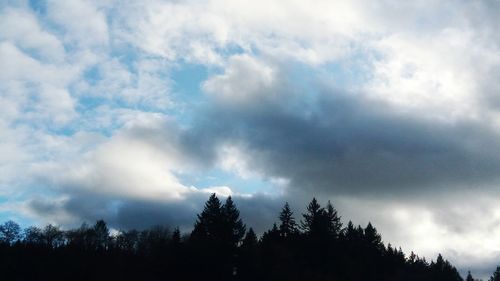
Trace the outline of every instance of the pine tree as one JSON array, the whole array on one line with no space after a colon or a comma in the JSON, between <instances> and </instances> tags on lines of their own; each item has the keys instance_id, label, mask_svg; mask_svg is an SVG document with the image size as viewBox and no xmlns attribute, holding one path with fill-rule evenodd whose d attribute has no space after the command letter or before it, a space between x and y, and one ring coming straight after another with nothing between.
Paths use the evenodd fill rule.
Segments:
<instances>
[{"instance_id":1,"label":"pine tree","mask_svg":"<svg viewBox=\"0 0 500 281\"><path fill-rule=\"evenodd\" d=\"M247 249L251 249L257 246L257 237L253 229L251 228L250 227L244 238L242 242L242 248Z\"/></svg>"},{"instance_id":2,"label":"pine tree","mask_svg":"<svg viewBox=\"0 0 500 281\"><path fill-rule=\"evenodd\" d=\"M342 231L342 238L347 241L352 241L356 240L356 230L354 227L354 223L353 225L352 221L349 221L346 228Z\"/></svg>"},{"instance_id":3,"label":"pine tree","mask_svg":"<svg viewBox=\"0 0 500 281\"><path fill-rule=\"evenodd\" d=\"M470 271L469 270L466 278L466 281L474 281L474 278L472 276Z\"/></svg>"},{"instance_id":4,"label":"pine tree","mask_svg":"<svg viewBox=\"0 0 500 281\"><path fill-rule=\"evenodd\" d=\"M430 268L432 273L434 274L434 279L439 280L462 281L464 280L460 277L460 276L456 268L452 266L449 262L443 258L441 254L438 254L438 256L435 263L431 262Z\"/></svg>"},{"instance_id":5,"label":"pine tree","mask_svg":"<svg viewBox=\"0 0 500 281\"><path fill-rule=\"evenodd\" d=\"M222 207L223 226L224 232L224 238L228 242L233 246L237 246L245 234L246 228L239 216L239 211L236 207L230 195L226 200L225 203Z\"/></svg>"},{"instance_id":6,"label":"pine tree","mask_svg":"<svg viewBox=\"0 0 500 281\"><path fill-rule=\"evenodd\" d=\"M197 217L197 220L194 226L194 228L191 234L191 239L201 241L207 239L221 239L220 235L221 231L222 221L221 223L222 216L221 203L217 197L215 193L213 193L205 204L204 209Z\"/></svg>"},{"instance_id":7,"label":"pine tree","mask_svg":"<svg viewBox=\"0 0 500 281\"><path fill-rule=\"evenodd\" d=\"M236 273L238 276L237 280L247 281L254 280L261 280L257 277L258 273L258 266L261 261L258 255L258 242L257 237L253 229L250 227L244 238L240 249L239 256Z\"/></svg>"},{"instance_id":8,"label":"pine tree","mask_svg":"<svg viewBox=\"0 0 500 281\"><path fill-rule=\"evenodd\" d=\"M279 229L281 237L286 238L297 234L298 233L298 229L297 224L294 217L293 218L293 213L290 208L288 202L286 202L280 214L279 218L281 223L280 224Z\"/></svg>"},{"instance_id":9,"label":"pine tree","mask_svg":"<svg viewBox=\"0 0 500 281\"><path fill-rule=\"evenodd\" d=\"M269 243L267 244L272 244L279 241L280 239L280 232L276 224L277 223L274 223L272 228L269 230L263 233L261 240L263 244Z\"/></svg>"},{"instance_id":10,"label":"pine tree","mask_svg":"<svg viewBox=\"0 0 500 281\"><path fill-rule=\"evenodd\" d=\"M497 266L497 267L493 274L490 278L489 281L500 281L500 266Z\"/></svg>"},{"instance_id":11,"label":"pine tree","mask_svg":"<svg viewBox=\"0 0 500 281\"><path fill-rule=\"evenodd\" d=\"M181 234L179 228L180 227L176 227L173 232L172 235L171 239L171 243L174 245L179 245L181 242Z\"/></svg>"},{"instance_id":12,"label":"pine tree","mask_svg":"<svg viewBox=\"0 0 500 281\"><path fill-rule=\"evenodd\" d=\"M442 271L444 269L445 263L444 259L441 254L438 254L438 256L435 263L435 267L439 270Z\"/></svg>"},{"instance_id":13,"label":"pine tree","mask_svg":"<svg viewBox=\"0 0 500 281\"><path fill-rule=\"evenodd\" d=\"M301 227L306 233L310 235L314 235L320 232L321 221L324 216L325 211L319 204L314 197L307 207L307 212L303 216L304 220L301 223Z\"/></svg>"},{"instance_id":14,"label":"pine tree","mask_svg":"<svg viewBox=\"0 0 500 281\"><path fill-rule=\"evenodd\" d=\"M338 237L340 233L342 228L342 224L339 216L337 211L333 206L329 200L326 207L326 214L328 222L328 226L329 234L334 237Z\"/></svg>"},{"instance_id":15,"label":"pine tree","mask_svg":"<svg viewBox=\"0 0 500 281\"><path fill-rule=\"evenodd\" d=\"M364 238L367 243L371 246L379 250L380 250L384 247L383 246L380 234L377 232L376 228L374 228L370 222L369 222L367 226L364 230Z\"/></svg>"}]
</instances>

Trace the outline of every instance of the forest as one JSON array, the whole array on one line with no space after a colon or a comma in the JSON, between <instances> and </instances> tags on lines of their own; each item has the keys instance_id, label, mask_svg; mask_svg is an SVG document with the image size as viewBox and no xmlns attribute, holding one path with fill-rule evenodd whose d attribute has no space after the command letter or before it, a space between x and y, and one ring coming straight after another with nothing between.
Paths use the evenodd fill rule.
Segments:
<instances>
[{"instance_id":1,"label":"forest","mask_svg":"<svg viewBox=\"0 0 500 281\"><path fill-rule=\"evenodd\" d=\"M83 224L80 228L65 230L50 224L42 228L31 226L23 230L16 222L8 221L0 225L0 270L3 280L239 280L293 280L392 281L456 281L464 280L454 266L440 255L434 260L428 261L412 252L407 255L399 248L384 244L380 235L371 223L364 228L349 221L344 227L337 211L329 201L324 208L313 198L300 220L296 219L288 203L284 204L275 224L259 237L252 228L245 225L233 200L229 197L223 202L213 193L194 223L192 233L181 233L179 229L158 225L145 230L130 229L111 233L106 223L101 219L93 225ZM491 276L490 281L500 281L500 267ZM466 281L475 281L469 272Z\"/></svg>"}]
</instances>

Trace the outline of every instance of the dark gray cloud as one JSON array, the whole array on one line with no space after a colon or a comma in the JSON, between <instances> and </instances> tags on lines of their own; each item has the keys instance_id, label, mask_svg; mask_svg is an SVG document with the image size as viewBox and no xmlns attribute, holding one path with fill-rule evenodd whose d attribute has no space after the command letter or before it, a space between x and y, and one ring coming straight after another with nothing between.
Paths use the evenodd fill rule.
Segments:
<instances>
[{"instance_id":1,"label":"dark gray cloud","mask_svg":"<svg viewBox=\"0 0 500 281\"><path fill-rule=\"evenodd\" d=\"M176 200L171 202L130 199L119 199L115 197L109 197L88 193L84 194L80 192L76 194L67 194L68 199L61 202L56 202L52 199L45 199L39 198L29 201L29 208L42 217L46 216L62 220L61 216L71 216L71 222L66 224L66 227L75 227L82 222L92 223L102 218L111 226L117 229L144 229L156 225L178 226L184 231L190 231L196 219L196 214L200 213L209 195L208 193L193 193L183 200ZM248 227L253 227L259 234L268 229L277 219L279 211L283 203L281 198L271 198L267 196L257 194L251 197L233 196L234 200L240 210L241 215ZM225 197L219 197L220 201L224 201Z\"/></svg>"},{"instance_id":2,"label":"dark gray cloud","mask_svg":"<svg viewBox=\"0 0 500 281\"><path fill-rule=\"evenodd\" d=\"M442 122L426 117L426 112L422 112L421 116L411 116L398 113L390 107L382 103L361 98L353 94L341 93L325 88L311 100L298 100L286 91L297 91L292 83L288 88L275 89L283 100L259 103L251 108L230 108L220 105L207 111L193 131L188 132L188 143L194 147L213 148L220 142L232 142L244 145L251 156L250 167L269 177L279 177L291 179L291 188L329 194L380 194L396 193L402 195L442 188L446 189L467 188L495 183L500 179L497 172L500 167L500 152L497 144L498 136L489 125L479 121L464 121ZM193 143L193 140L203 140L203 143ZM301 110L296 110L302 104Z\"/></svg>"}]
</instances>

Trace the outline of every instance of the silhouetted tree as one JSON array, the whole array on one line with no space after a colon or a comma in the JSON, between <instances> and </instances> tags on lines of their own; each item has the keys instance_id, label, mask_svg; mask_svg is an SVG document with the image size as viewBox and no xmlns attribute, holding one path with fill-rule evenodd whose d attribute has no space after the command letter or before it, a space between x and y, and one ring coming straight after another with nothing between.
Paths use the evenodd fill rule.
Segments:
<instances>
[{"instance_id":1,"label":"silhouetted tree","mask_svg":"<svg viewBox=\"0 0 500 281\"><path fill-rule=\"evenodd\" d=\"M276 224L277 223L274 223L272 228L269 230L263 233L261 240L262 240L262 243L274 243L280 240L280 232Z\"/></svg>"},{"instance_id":2,"label":"silhouetted tree","mask_svg":"<svg viewBox=\"0 0 500 281\"><path fill-rule=\"evenodd\" d=\"M306 234L312 235L317 233L319 230L321 222L321 220L324 214L324 210L319 204L316 199L314 197L307 207L307 211L303 216L304 220L302 222L301 220L301 225L302 229L306 232Z\"/></svg>"},{"instance_id":3,"label":"silhouetted tree","mask_svg":"<svg viewBox=\"0 0 500 281\"><path fill-rule=\"evenodd\" d=\"M250 227L244 238L242 242L242 248L255 248L257 245L257 237L253 229L251 228Z\"/></svg>"},{"instance_id":4,"label":"silhouetted tree","mask_svg":"<svg viewBox=\"0 0 500 281\"><path fill-rule=\"evenodd\" d=\"M230 195L226 200L224 205L222 207L222 213L223 223L222 227L224 231L223 239L231 244L231 246L236 247L239 243L245 234L246 228L239 216L239 211L236 207Z\"/></svg>"},{"instance_id":5,"label":"silhouetted tree","mask_svg":"<svg viewBox=\"0 0 500 281\"><path fill-rule=\"evenodd\" d=\"M6 243L8 244L12 244L17 241L20 237L21 229L19 225L15 222L11 220L7 221L1 225L0 226L0 242Z\"/></svg>"},{"instance_id":6,"label":"silhouetted tree","mask_svg":"<svg viewBox=\"0 0 500 281\"><path fill-rule=\"evenodd\" d=\"M333 206L329 200L326 207L326 215L328 223L328 230L330 235L336 238L339 236L342 229L342 225L340 216L339 216L337 211Z\"/></svg>"},{"instance_id":7,"label":"silhouetted tree","mask_svg":"<svg viewBox=\"0 0 500 281\"><path fill-rule=\"evenodd\" d=\"M122 250L128 252L134 253L138 251L139 237L139 231L138 231L134 229L127 231L123 231L117 236L116 240L117 248Z\"/></svg>"},{"instance_id":8,"label":"silhouetted tree","mask_svg":"<svg viewBox=\"0 0 500 281\"><path fill-rule=\"evenodd\" d=\"M28 244L41 245L44 241L42 230L40 228L32 226L30 226L24 230L24 242Z\"/></svg>"},{"instance_id":9,"label":"silhouetted tree","mask_svg":"<svg viewBox=\"0 0 500 281\"><path fill-rule=\"evenodd\" d=\"M49 224L44 228L43 233L43 237L46 245L50 247L55 248L62 246L64 243L64 235L63 231L61 231L59 227L51 224Z\"/></svg>"},{"instance_id":10,"label":"silhouetted tree","mask_svg":"<svg viewBox=\"0 0 500 281\"><path fill-rule=\"evenodd\" d=\"M279 227L275 224L259 239L251 227L244 236L245 226L231 197L227 198L223 205L213 193L198 216L190 237L182 237L178 228L171 232L169 226L159 225L140 230L123 230L112 236L106 223L101 219L93 225L82 224L79 228L63 231L53 225L47 225L43 230L36 227L27 227L22 236L16 223L10 222L0 225L0 269L2 280L187 280L252 281L256 280L319 281L327 280L342 281L463 281L455 267L440 255L429 264L424 258L419 258L413 251L407 259L402 250L389 244L385 246L380 235L370 222L365 228L355 225L350 221L343 230L340 217L330 202L323 209L314 198L308 205L299 230L287 202L279 214ZM500 281L500 266L493 274L489 281ZM469 272L466 281L474 280Z\"/></svg>"},{"instance_id":11,"label":"silhouetted tree","mask_svg":"<svg viewBox=\"0 0 500 281\"><path fill-rule=\"evenodd\" d=\"M221 235L222 217L221 203L217 197L215 193L213 193L205 204L204 210L199 214L193 230L191 234L191 240L197 240L202 241L208 239L222 239Z\"/></svg>"},{"instance_id":12,"label":"silhouetted tree","mask_svg":"<svg viewBox=\"0 0 500 281\"><path fill-rule=\"evenodd\" d=\"M466 281L475 281L473 277L472 276L470 271L469 270L466 278Z\"/></svg>"},{"instance_id":13,"label":"silhouetted tree","mask_svg":"<svg viewBox=\"0 0 500 281\"><path fill-rule=\"evenodd\" d=\"M432 275L435 280L452 281L461 281L463 280L460 276L458 272L455 267L452 266L449 262L450 261L444 260L444 259L441 254L439 254L436 260L436 262L431 262L430 267Z\"/></svg>"},{"instance_id":14,"label":"silhouetted tree","mask_svg":"<svg viewBox=\"0 0 500 281\"><path fill-rule=\"evenodd\" d=\"M364 230L364 238L367 243L372 247L373 247L378 250L383 250L383 246L380 234L378 234L377 230L373 227L371 223L369 222L367 226Z\"/></svg>"},{"instance_id":15,"label":"silhouetted tree","mask_svg":"<svg viewBox=\"0 0 500 281\"><path fill-rule=\"evenodd\" d=\"M496 270L493 273L489 280L490 281L500 281L500 266L497 266Z\"/></svg>"},{"instance_id":16,"label":"silhouetted tree","mask_svg":"<svg viewBox=\"0 0 500 281\"><path fill-rule=\"evenodd\" d=\"M257 237L253 229L249 228L243 240L241 245L241 249L236 272L237 279L242 280L259 280L259 264L260 262L258 254L258 242Z\"/></svg>"},{"instance_id":17,"label":"silhouetted tree","mask_svg":"<svg viewBox=\"0 0 500 281\"><path fill-rule=\"evenodd\" d=\"M172 244L177 245L179 245L181 242L181 235L180 231L178 227L176 227L173 232L172 235L172 239L171 237L172 243Z\"/></svg>"},{"instance_id":18,"label":"silhouetted tree","mask_svg":"<svg viewBox=\"0 0 500 281\"><path fill-rule=\"evenodd\" d=\"M95 245L96 249L104 250L108 248L108 246L110 239L109 234L109 230L106 224L103 220L98 220L95 224L93 228L93 232L95 233L95 240L93 244Z\"/></svg>"},{"instance_id":19,"label":"silhouetted tree","mask_svg":"<svg viewBox=\"0 0 500 281\"><path fill-rule=\"evenodd\" d=\"M286 238L297 235L298 233L298 227L294 217L293 218L293 213L290 208L288 202L286 202L280 213L279 218L280 222L279 229L281 237Z\"/></svg>"}]
</instances>

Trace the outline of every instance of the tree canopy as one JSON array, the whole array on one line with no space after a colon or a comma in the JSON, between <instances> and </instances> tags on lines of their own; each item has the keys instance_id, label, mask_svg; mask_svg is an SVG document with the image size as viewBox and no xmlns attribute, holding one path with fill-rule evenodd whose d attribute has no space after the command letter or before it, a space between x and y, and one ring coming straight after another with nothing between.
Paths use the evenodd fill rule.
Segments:
<instances>
[{"instance_id":1,"label":"tree canopy","mask_svg":"<svg viewBox=\"0 0 500 281\"><path fill-rule=\"evenodd\" d=\"M51 223L43 228L31 226L23 230L16 222L8 221L0 225L0 270L5 280L191 280L325 280L376 281L380 280L403 281L464 281L454 266L441 255L429 263L412 252L407 257L402 250L389 244L385 245L375 226L369 223L364 228L349 221L344 228L336 209L329 200L323 208L315 197L308 204L299 226L290 205L287 201L276 217L279 223L274 224L259 237L252 227L247 228L232 197L227 197L223 204L216 195L212 194L197 217L192 230L184 233L177 227L157 225L145 230L128 229L111 232L109 227L102 219L90 226L84 223L78 228L65 230ZM489 280L500 281L500 266ZM465 281L474 280L469 271Z\"/></svg>"}]
</instances>

